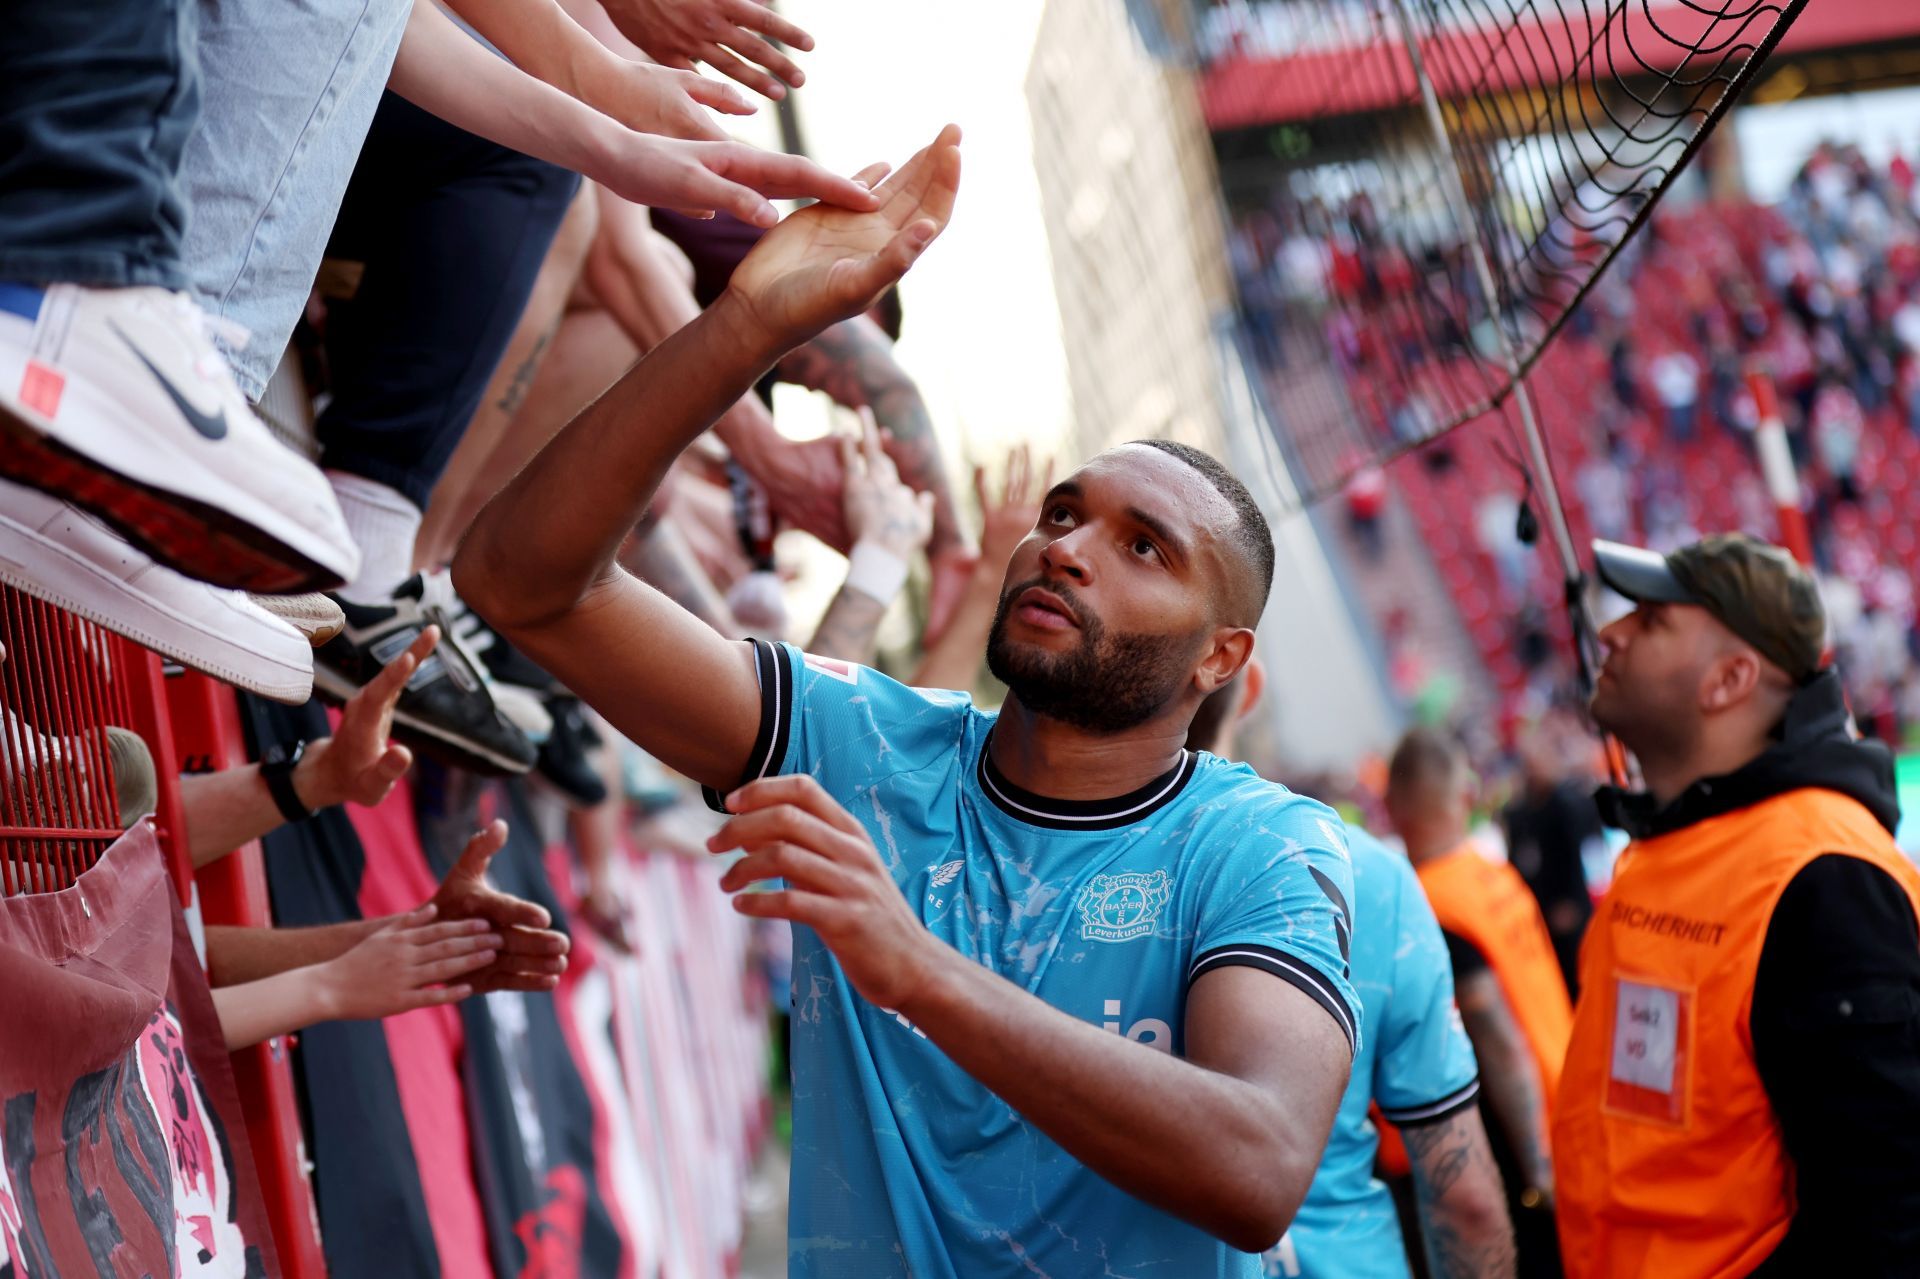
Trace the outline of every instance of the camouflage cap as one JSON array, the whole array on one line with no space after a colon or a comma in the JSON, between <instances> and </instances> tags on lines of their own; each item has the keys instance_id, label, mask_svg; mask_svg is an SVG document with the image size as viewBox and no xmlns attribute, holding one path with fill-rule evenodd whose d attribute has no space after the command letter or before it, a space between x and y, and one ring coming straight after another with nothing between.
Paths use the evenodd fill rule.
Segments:
<instances>
[{"instance_id":1,"label":"camouflage cap","mask_svg":"<svg viewBox=\"0 0 1920 1279\"><path fill-rule=\"evenodd\" d=\"M1702 607L1796 682L1804 683L1821 669L1826 641L1826 615L1813 578L1786 550L1742 533L1712 535L1666 555L1598 539L1593 544L1599 577L1610 587L1632 601L1689 604Z\"/></svg>"}]
</instances>

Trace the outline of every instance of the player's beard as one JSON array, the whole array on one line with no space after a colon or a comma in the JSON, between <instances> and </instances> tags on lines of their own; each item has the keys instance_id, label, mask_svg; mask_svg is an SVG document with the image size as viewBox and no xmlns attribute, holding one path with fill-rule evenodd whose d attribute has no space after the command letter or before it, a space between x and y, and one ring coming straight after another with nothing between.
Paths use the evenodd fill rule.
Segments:
<instances>
[{"instance_id":1,"label":"player's beard","mask_svg":"<svg viewBox=\"0 0 1920 1279\"><path fill-rule=\"evenodd\" d=\"M991 629L987 649L988 667L1030 712L1092 733L1111 734L1134 728L1161 712L1190 678L1198 644L1194 637L1109 632L1099 618L1065 586L1036 579L1008 588L1001 597ZM1009 641L1005 631L1010 602L1033 586L1041 586L1059 596L1079 622L1080 644L1067 652L1052 652Z\"/></svg>"}]
</instances>

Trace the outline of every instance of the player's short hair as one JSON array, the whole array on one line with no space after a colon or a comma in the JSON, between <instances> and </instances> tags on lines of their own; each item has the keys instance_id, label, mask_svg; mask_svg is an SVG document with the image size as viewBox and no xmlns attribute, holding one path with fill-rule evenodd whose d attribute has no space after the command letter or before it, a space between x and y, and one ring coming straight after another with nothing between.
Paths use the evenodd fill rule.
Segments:
<instances>
[{"instance_id":1,"label":"player's short hair","mask_svg":"<svg viewBox=\"0 0 1920 1279\"><path fill-rule=\"evenodd\" d=\"M1140 439L1132 443L1156 449L1183 462L1206 478L1235 511L1237 519L1231 541L1251 595L1252 615L1243 624L1250 627L1256 624L1270 592L1275 566L1275 549L1268 523L1247 487L1213 456L1200 449L1175 441L1159 439Z\"/></svg>"}]
</instances>

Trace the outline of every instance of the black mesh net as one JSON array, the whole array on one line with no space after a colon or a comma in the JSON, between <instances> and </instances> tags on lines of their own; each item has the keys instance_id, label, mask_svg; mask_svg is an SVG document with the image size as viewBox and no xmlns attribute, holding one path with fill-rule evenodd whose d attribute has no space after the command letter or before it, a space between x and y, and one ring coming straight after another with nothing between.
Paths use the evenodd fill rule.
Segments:
<instances>
[{"instance_id":1,"label":"black mesh net","mask_svg":"<svg viewBox=\"0 0 1920 1279\"><path fill-rule=\"evenodd\" d=\"M1234 0L1203 10L1198 34L1234 230L1234 263L1248 343L1266 378L1302 500L1325 496L1364 468L1506 404L1518 375L1536 360L1601 271L1619 253L1805 4L1805 0Z\"/></svg>"}]
</instances>

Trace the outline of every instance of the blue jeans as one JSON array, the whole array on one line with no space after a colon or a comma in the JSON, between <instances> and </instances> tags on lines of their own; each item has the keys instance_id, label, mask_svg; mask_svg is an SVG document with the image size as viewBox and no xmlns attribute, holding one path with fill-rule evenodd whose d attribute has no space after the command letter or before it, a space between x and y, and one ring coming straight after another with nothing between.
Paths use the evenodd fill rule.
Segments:
<instances>
[{"instance_id":1,"label":"blue jeans","mask_svg":"<svg viewBox=\"0 0 1920 1279\"><path fill-rule=\"evenodd\" d=\"M240 388L252 399L262 394L306 302L343 195L396 55L411 0L29 0L9 5L0 24L0 281L190 288L203 309L236 321L255 335L244 351L228 350Z\"/></svg>"},{"instance_id":2,"label":"blue jeans","mask_svg":"<svg viewBox=\"0 0 1920 1279\"><path fill-rule=\"evenodd\" d=\"M339 212L325 256L346 268L328 275L353 282L348 296L329 298L325 330L331 397L315 426L324 467L374 480L397 490L422 509L477 408L522 315L541 265L580 184L576 174L469 134L389 93L378 110Z\"/></svg>"},{"instance_id":3,"label":"blue jeans","mask_svg":"<svg viewBox=\"0 0 1920 1279\"><path fill-rule=\"evenodd\" d=\"M194 0L42 0L8 5L0 24L0 279L38 284L69 283L119 287L147 284L179 289L186 281L181 247L188 211L179 176L185 147L200 113L201 97Z\"/></svg>"},{"instance_id":4,"label":"blue jeans","mask_svg":"<svg viewBox=\"0 0 1920 1279\"><path fill-rule=\"evenodd\" d=\"M395 58L411 7L409 0L198 0L206 117L187 146L182 176L192 212L183 250L195 299L205 310L241 324L254 335L244 350L226 352L243 393L260 397L303 311L344 196Z\"/></svg>"}]
</instances>

